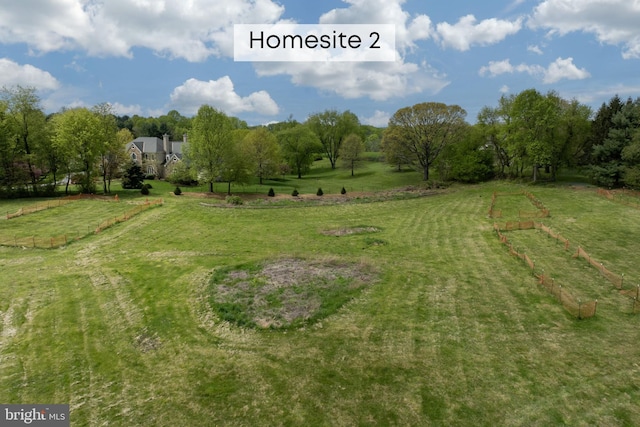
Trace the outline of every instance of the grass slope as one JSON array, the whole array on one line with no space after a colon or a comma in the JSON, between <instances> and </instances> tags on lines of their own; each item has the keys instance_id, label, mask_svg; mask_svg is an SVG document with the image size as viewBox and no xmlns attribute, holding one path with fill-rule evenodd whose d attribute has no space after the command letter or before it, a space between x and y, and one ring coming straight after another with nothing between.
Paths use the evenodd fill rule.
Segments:
<instances>
[{"instance_id":1,"label":"grass slope","mask_svg":"<svg viewBox=\"0 0 640 427\"><path fill-rule=\"evenodd\" d=\"M638 334L639 318L603 301L594 319L575 321L534 279L524 264L509 255L492 230L493 220L486 217L492 191L519 191L522 187L498 183L454 188L441 195L417 199L288 209L222 209L203 206L195 198L167 198L163 208L153 209L101 233L57 250L0 249L0 403L71 403L72 425L557 425L640 425L640 384ZM229 266L259 262L284 256L311 260L338 259L375 265L382 278L333 315L304 329L277 331L240 328L219 320L208 305L208 285L211 275ZM541 187L530 190L552 211L545 222L631 280L640 280L634 255L640 250L640 211L604 199L587 190ZM369 245L370 234L326 235L323 231L363 226L379 228L374 236L387 244ZM550 263L570 280L573 270L557 259L565 255L553 252ZM540 236L521 236L535 252L543 243Z\"/></svg>"}]
</instances>

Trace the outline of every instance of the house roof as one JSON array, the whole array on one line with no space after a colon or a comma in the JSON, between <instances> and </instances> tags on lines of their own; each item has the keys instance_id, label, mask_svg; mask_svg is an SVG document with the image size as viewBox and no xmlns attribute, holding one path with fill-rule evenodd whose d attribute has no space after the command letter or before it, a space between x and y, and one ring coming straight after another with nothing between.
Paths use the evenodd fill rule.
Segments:
<instances>
[{"instance_id":1,"label":"house roof","mask_svg":"<svg viewBox=\"0 0 640 427\"><path fill-rule=\"evenodd\" d=\"M143 153L158 153L164 151L163 145L163 141L159 138L155 137L140 137L135 140L142 140L143 144Z\"/></svg>"},{"instance_id":2,"label":"house roof","mask_svg":"<svg viewBox=\"0 0 640 427\"><path fill-rule=\"evenodd\" d=\"M172 153L181 154L182 154L182 150L184 142L182 141L172 141L171 144Z\"/></svg>"},{"instance_id":3,"label":"house roof","mask_svg":"<svg viewBox=\"0 0 640 427\"><path fill-rule=\"evenodd\" d=\"M126 150L128 150L133 146L134 146L142 153L143 145L142 141L139 141L135 140L130 142L125 146Z\"/></svg>"},{"instance_id":4,"label":"house roof","mask_svg":"<svg viewBox=\"0 0 640 427\"><path fill-rule=\"evenodd\" d=\"M139 137L127 144L126 149L128 150L133 144L143 153L160 153L164 152L164 144L162 139L155 137ZM187 143L183 141L170 141L171 148L171 153L178 155L178 158L182 158L183 153L183 149Z\"/></svg>"}]
</instances>

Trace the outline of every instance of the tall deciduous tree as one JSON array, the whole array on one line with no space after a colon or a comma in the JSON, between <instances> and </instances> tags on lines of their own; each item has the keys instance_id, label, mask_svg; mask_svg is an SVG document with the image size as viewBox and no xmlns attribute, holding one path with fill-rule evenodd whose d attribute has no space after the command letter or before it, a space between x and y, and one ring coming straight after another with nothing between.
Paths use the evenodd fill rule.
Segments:
<instances>
[{"instance_id":1,"label":"tall deciduous tree","mask_svg":"<svg viewBox=\"0 0 640 427\"><path fill-rule=\"evenodd\" d=\"M302 178L302 174L308 171L313 161L313 156L323 150L322 145L316 134L309 129L306 125L297 125L297 126L278 132L276 135L281 148L281 152L291 168L296 173L298 178Z\"/></svg>"},{"instance_id":2,"label":"tall deciduous tree","mask_svg":"<svg viewBox=\"0 0 640 427\"><path fill-rule=\"evenodd\" d=\"M264 178L271 178L277 175L281 162L280 149L275 135L262 126L258 128L250 131L244 138L242 142L242 149L249 163L253 174L259 178L259 182L262 186Z\"/></svg>"},{"instance_id":3,"label":"tall deciduous tree","mask_svg":"<svg viewBox=\"0 0 640 427\"><path fill-rule=\"evenodd\" d=\"M442 152L437 162L440 180L452 180L471 183L479 182L487 180L493 177L494 167L494 155L492 150L486 146L486 137L484 131L480 125L468 126L464 136L459 140L447 145Z\"/></svg>"},{"instance_id":4,"label":"tall deciduous tree","mask_svg":"<svg viewBox=\"0 0 640 427\"><path fill-rule=\"evenodd\" d=\"M525 148L527 155L533 166L533 182L537 181L539 167L549 165L556 169L560 152L558 148L558 142L555 138L559 123L560 109L559 99L553 92L545 96L533 88L522 92L515 97L511 111L512 120L511 124L512 130L511 134L516 143Z\"/></svg>"},{"instance_id":5,"label":"tall deciduous tree","mask_svg":"<svg viewBox=\"0 0 640 427\"><path fill-rule=\"evenodd\" d=\"M0 192L12 193L15 187L19 185L24 179L28 180L28 175L19 176L19 169L17 166L22 153L17 140L13 135L12 128L8 114L6 103L0 101Z\"/></svg>"},{"instance_id":6,"label":"tall deciduous tree","mask_svg":"<svg viewBox=\"0 0 640 427\"><path fill-rule=\"evenodd\" d=\"M311 115L306 122L310 129L317 135L330 162L333 169L335 169L337 160L339 156L339 151L343 141L350 133L359 133L360 124L357 116L349 111L340 113L336 110L328 110L324 112Z\"/></svg>"},{"instance_id":7,"label":"tall deciduous tree","mask_svg":"<svg viewBox=\"0 0 640 427\"><path fill-rule=\"evenodd\" d=\"M345 139L340 148L340 158L344 165L351 170L351 176L354 176L354 170L360 161L362 161L365 147L361 137L356 134L350 134Z\"/></svg>"},{"instance_id":8,"label":"tall deciduous tree","mask_svg":"<svg viewBox=\"0 0 640 427\"><path fill-rule=\"evenodd\" d=\"M110 186L113 179L118 177L121 171L122 167L126 164L128 157L125 151L125 145L135 139L129 128L122 128L116 134L116 141L114 147L108 154L106 165L107 192L110 192Z\"/></svg>"},{"instance_id":9,"label":"tall deciduous tree","mask_svg":"<svg viewBox=\"0 0 640 427\"><path fill-rule=\"evenodd\" d=\"M124 145L121 145L117 137L117 126L112 106L107 103L102 103L93 107L92 111L96 116L100 124L98 130L99 134L100 160L100 169L103 181L103 191L105 194L110 192L110 183L112 174L121 164L122 158L119 154L124 152Z\"/></svg>"},{"instance_id":10,"label":"tall deciduous tree","mask_svg":"<svg viewBox=\"0 0 640 427\"><path fill-rule=\"evenodd\" d=\"M505 177L507 172L511 167L516 156L516 152L510 149L509 144L510 140L509 136L510 115L510 108L513 98L502 96L499 101L499 106L494 108L485 106L479 111L477 119L477 126L480 133L484 138L489 147L493 150L494 156L499 168L498 176Z\"/></svg>"},{"instance_id":11,"label":"tall deciduous tree","mask_svg":"<svg viewBox=\"0 0 640 427\"><path fill-rule=\"evenodd\" d=\"M216 180L220 180L228 165L225 165L229 153L233 148L233 142L231 137L232 125L226 114L208 105L203 105L199 109L192 123L192 131L190 141L186 151L187 156L192 165L198 172L200 179L209 184L209 191L213 193L213 184Z\"/></svg>"},{"instance_id":12,"label":"tall deciduous tree","mask_svg":"<svg viewBox=\"0 0 640 427\"><path fill-rule=\"evenodd\" d=\"M589 158L591 148L590 141L592 108L574 99L570 101L562 100L560 107L560 116L559 131L557 135L562 152L561 156L563 161L570 166L575 166L581 164L585 159Z\"/></svg>"},{"instance_id":13,"label":"tall deciduous tree","mask_svg":"<svg viewBox=\"0 0 640 427\"><path fill-rule=\"evenodd\" d=\"M85 108L77 108L64 111L54 117L54 145L68 155L73 165L74 170L81 172L80 190L85 193L91 193L95 191L94 177L96 173L97 164L103 149L103 142L100 121L96 114Z\"/></svg>"},{"instance_id":14,"label":"tall deciduous tree","mask_svg":"<svg viewBox=\"0 0 640 427\"><path fill-rule=\"evenodd\" d=\"M402 166L407 165L411 165L412 163L413 156L402 139L400 129L396 127L389 127L384 131L381 143L381 150L384 154L387 163L397 168L398 173L402 170Z\"/></svg>"},{"instance_id":15,"label":"tall deciduous tree","mask_svg":"<svg viewBox=\"0 0 640 427\"><path fill-rule=\"evenodd\" d=\"M37 154L39 146L43 144L46 137L46 117L40 106L40 100L34 87L17 86L13 88L6 88L2 89L2 95L7 107L7 116L10 126L10 133L17 142L16 146L20 151L18 163L24 163L27 170L30 185L34 193L38 193L38 181L42 172L37 163Z\"/></svg>"},{"instance_id":16,"label":"tall deciduous tree","mask_svg":"<svg viewBox=\"0 0 640 427\"><path fill-rule=\"evenodd\" d=\"M397 111L389 121L389 129L402 147L411 156L409 160L411 165L423 173L423 180L428 180L430 168L446 145L459 139L461 134L464 130L465 124L466 111L457 105L448 105L441 103L429 102L403 108Z\"/></svg>"}]
</instances>

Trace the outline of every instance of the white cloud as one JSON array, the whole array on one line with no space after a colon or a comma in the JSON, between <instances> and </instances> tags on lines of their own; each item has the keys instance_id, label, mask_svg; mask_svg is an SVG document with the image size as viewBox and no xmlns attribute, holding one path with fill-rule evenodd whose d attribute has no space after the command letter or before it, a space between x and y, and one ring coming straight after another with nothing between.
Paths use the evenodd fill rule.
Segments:
<instances>
[{"instance_id":1,"label":"white cloud","mask_svg":"<svg viewBox=\"0 0 640 427\"><path fill-rule=\"evenodd\" d=\"M543 52L539 46L535 45L529 45L527 48L528 51L542 56Z\"/></svg>"},{"instance_id":2,"label":"white cloud","mask_svg":"<svg viewBox=\"0 0 640 427\"><path fill-rule=\"evenodd\" d=\"M340 96L347 99L366 97L378 101L424 92L437 93L450 83L425 65L420 66L416 64L397 61L389 63L366 63L344 62L322 63L258 63L254 65L259 76L289 75L294 85L314 87L322 91Z\"/></svg>"},{"instance_id":3,"label":"white cloud","mask_svg":"<svg viewBox=\"0 0 640 427\"><path fill-rule=\"evenodd\" d=\"M486 76L487 74L492 77L507 73L514 73L514 68L509 59L499 61L490 61L488 66L482 66L478 73L482 76Z\"/></svg>"},{"instance_id":4,"label":"white cloud","mask_svg":"<svg viewBox=\"0 0 640 427\"><path fill-rule=\"evenodd\" d=\"M390 118L390 114L386 112L378 110L375 110L373 116L369 117L363 118L363 123L369 125L377 127L387 127Z\"/></svg>"},{"instance_id":5,"label":"white cloud","mask_svg":"<svg viewBox=\"0 0 640 427\"><path fill-rule=\"evenodd\" d=\"M57 79L53 77L50 73L28 64L21 65L7 58L0 58L0 87L3 86L9 87L19 85L33 87L39 90L56 90L60 85Z\"/></svg>"},{"instance_id":6,"label":"white cloud","mask_svg":"<svg viewBox=\"0 0 640 427\"><path fill-rule=\"evenodd\" d=\"M229 76L224 76L217 80L202 81L192 78L187 80L182 85L175 88L170 96L172 106L186 114L194 114L201 105L207 104L217 108L230 115L246 112L254 112L264 115L276 115L279 111L278 105L265 90L252 93L246 97L242 97L235 92L233 83Z\"/></svg>"},{"instance_id":7,"label":"white cloud","mask_svg":"<svg viewBox=\"0 0 640 427\"><path fill-rule=\"evenodd\" d=\"M549 29L551 35L557 34L562 35L572 32L579 31L594 34L601 43L616 45L623 45L622 55L625 59L640 58L640 2L636 0L544 0L536 7L528 23L529 27Z\"/></svg>"},{"instance_id":8,"label":"white cloud","mask_svg":"<svg viewBox=\"0 0 640 427\"><path fill-rule=\"evenodd\" d=\"M430 18L425 15L418 15L412 19L409 13L402 9L403 0L343 0L349 7L334 9L322 15L318 22L322 24L394 24L396 28L396 47L398 53L396 62L381 63L371 62L366 63L350 62L316 63L254 63L257 74L261 76L290 75L292 83L301 86L308 86L349 99L365 97L375 100L384 100L423 92L436 93L449 84L445 77L424 63L420 65L405 61L402 54L415 48L417 41L434 37Z\"/></svg>"},{"instance_id":9,"label":"white cloud","mask_svg":"<svg viewBox=\"0 0 640 427\"><path fill-rule=\"evenodd\" d=\"M495 77L502 74L522 73L526 73L534 77L540 78L544 84L552 84L564 79L573 80L582 80L591 76L585 68L579 69L573 62L573 58L570 57L565 59L558 58L546 68L539 65L535 65L521 64L514 67L508 59L501 61L492 61L486 66L480 67L479 74L485 76Z\"/></svg>"},{"instance_id":10,"label":"white cloud","mask_svg":"<svg viewBox=\"0 0 640 427\"><path fill-rule=\"evenodd\" d=\"M206 0L193 0L186 2L179 0L152 1L148 0L112 0L101 2L81 0L33 0L28 2L5 2L0 13L0 43L24 43L37 52L48 52L60 50L81 49L94 56L119 56L132 57L132 47L142 47L150 49L161 55L195 61L202 61L213 55L232 55L232 28L234 23L276 23L285 8L272 0L226 0L223 5Z\"/></svg>"},{"instance_id":11,"label":"white cloud","mask_svg":"<svg viewBox=\"0 0 640 427\"><path fill-rule=\"evenodd\" d=\"M583 68L579 70L573 63L573 58L570 57L565 59L557 58L556 61L549 65L544 74L543 83L548 84L554 83L563 79L574 80L581 80L590 77L590 73Z\"/></svg>"},{"instance_id":12,"label":"white cloud","mask_svg":"<svg viewBox=\"0 0 640 427\"><path fill-rule=\"evenodd\" d=\"M433 34L430 17L423 15L418 15L412 21L409 13L402 9L402 5L406 0L343 0L350 7L334 9L322 15L318 22L322 24L396 24L396 47L403 51L415 47L414 41L429 39Z\"/></svg>"},{"instance_id":13,"label":"white cloud","mask_svg":"<svg viewBox=\"0 0 640 427\"><path fill-rule=\"evenodd\" d=\"M509 93L510 91L510 90L509 86L505 85L504 85L500 88L499 92L503 94Z\"/></svg>"},{"instance_id":14,"label":"white cloud","mask_svg":"<svg viewBox=\"0 0 640 427\"><path fill-rule=\"evenodd\" d=\"M477 45L484 46L494 44L504 40L507 36L515 34L522 28L522 19L520 18L515 21L500 20L493 18L484 20L478 23L476 19L473 15L467 15L460 18L456 24L452 25L445 22L437 24L436 30L443 46L452 48L461 51L469 50L472 45Z\"/></svg>"},{"instance_id":15,"label":"white cloud","mask_svg":"<svg viewBox=\"0 0 640 427\"><path fill-rule=\"evenodd\" d=\"M116 102L111 104L112 108L115 114L119 116L122 116L126 115L130 116L137 115L143 115L143 110L141 106L136 104L134 105L124 105L120 103Z\"/></svg>"}]
</instances>

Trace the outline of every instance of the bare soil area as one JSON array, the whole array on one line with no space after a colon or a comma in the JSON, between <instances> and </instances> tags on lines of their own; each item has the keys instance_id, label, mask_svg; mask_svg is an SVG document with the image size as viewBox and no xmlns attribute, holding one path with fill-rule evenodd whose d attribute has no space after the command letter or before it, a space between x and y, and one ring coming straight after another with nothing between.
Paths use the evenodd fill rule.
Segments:
<instances>
[{"instance_id":1,"label":"bare soil area","mask_svg":"<svg viewBox=\"0 0 640 427\"><path fill-rule=\"evenodd\" d=\"M311 261L297 258L284 258L265 262L258 266L249 266L228 270L213 276L211 286L211 303L213 308L221 318L243 326L249 326L261 328L282 328L302 326L330 315L358 293L375 281L375 275L369 266L336 260Z\"/></svg>"}]
</instances>

